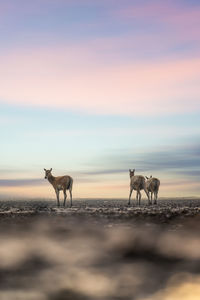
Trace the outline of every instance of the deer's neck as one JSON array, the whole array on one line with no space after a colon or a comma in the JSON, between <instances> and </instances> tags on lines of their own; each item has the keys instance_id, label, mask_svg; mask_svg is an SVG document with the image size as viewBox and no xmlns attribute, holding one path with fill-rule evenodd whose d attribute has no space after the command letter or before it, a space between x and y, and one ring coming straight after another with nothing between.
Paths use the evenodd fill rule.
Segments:
<instances>
[{"instance_id":1,"label":"deer's neck","mask_svg":"<svg viewBox=\"0 0 200 300\"><path fill-rule=\"evenodd\" d=\"M53 175L49 175L48 177L48 181L53 185L54 181L55 181L55 177Z\"/></svg>"}]
</instances>

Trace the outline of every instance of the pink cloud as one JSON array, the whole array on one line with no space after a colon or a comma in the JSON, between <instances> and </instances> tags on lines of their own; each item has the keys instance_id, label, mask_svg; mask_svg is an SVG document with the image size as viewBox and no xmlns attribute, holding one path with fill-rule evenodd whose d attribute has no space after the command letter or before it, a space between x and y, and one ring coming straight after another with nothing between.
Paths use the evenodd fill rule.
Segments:
<instances>
[{"instance_id":1,"label":"pink cloud","mask_svg":"<svg viewBox=\"0 0 200 300\"><path fill-rule=\"evenodd\" d=\"M199 96L200 98L200 87L198 81L200 77L200 59L195 58L155 62L135 62L127 63L117 62L106 65L102 63L91 49L75 47L66 47L61 49L57 48L53 49L35 49L6 54L0 56L0 78L1 84L0 95L0 99L14 104L33 105L37 106L80 110L97 113L136 114L153 114L194 111L200 109Z\"/></svg>"},{"instance_id":2,"label":"pink cloud","mask_svg":"<svg viewBox=\"0 0 200 300\"><path fill-rule=\"evenodd\" d=\"M147 25L149 21L158 24L158 26L163 26L163 30L167 33L169 31L173 33L178 33L184 36L190 40L193 39L199 39L200 31L200 5L196 6L189 6L185 5L179 1L149 1L144 4L134 4L124 8L119 9L114 12L113 16L120 18L125 21L126 20L128 21L133 20L133 21L137 20L144 21Z\"/></svg>"},{"instance_id":3,"label":"pink cloud","mask_svg":"<svg viewBox=\"0 0 200 300\"><path fill-rule=\"evenodd\" d=\"M192 21L193 24L199 21L200 9L200 5L196 6L189 6L185 5L179 1L149 1L145 3L134 4L124 7L115 11L115 15L120 17L129 18L140 18L147 19L147 18L151 19L153 18L162 21L171 22L175 23L184 22L185 20Z\"/></svg>"}]
</instances>

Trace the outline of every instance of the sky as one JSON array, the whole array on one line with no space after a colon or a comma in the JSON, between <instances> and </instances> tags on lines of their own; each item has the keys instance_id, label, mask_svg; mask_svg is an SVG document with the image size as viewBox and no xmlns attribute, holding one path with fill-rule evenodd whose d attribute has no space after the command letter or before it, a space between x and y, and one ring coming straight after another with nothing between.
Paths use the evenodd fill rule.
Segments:
<instances>
[{"instance_id":1,"label":"sky","mask_svg":"<svg viewBox=\"0 0 200 300\"><path fill-rule=\"evenodd\" d=\"M200 1L188 0L159 1L151 0L42 0L29 1L24 0L0 0L0 146L0 195L11 197L37 197L54 198L53 188L44 178L44 169L53 168L52 174L56 176L68 174L74 178L74 198L127 198L129 191L129 169L136 168L136 174L157 177L161 180L160 197L200 196Z\"/></svg>"}]
</instances>

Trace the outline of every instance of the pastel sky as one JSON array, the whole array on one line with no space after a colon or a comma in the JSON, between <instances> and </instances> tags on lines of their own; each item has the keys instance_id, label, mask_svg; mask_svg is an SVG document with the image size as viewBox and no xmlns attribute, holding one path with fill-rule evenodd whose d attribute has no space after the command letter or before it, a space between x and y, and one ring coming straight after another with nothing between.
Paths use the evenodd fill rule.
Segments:
<instances>
[{"instance_id":1,"label":"pastel sky","mask_svg":"<svg viewBox=\"0 0 200 300\"><path fill-rule=\"evenodd\" d=\"M159 0L33 0L0 0L0 142L0 194L5 196L54 197L53 190L44 178L43 168L53 168L53 175L70 174L74 179L74 198L91 197L127 198L129 190L129 168L135 168L137 174L152 175L161 179L160 196L200 196L200 0Z\"/></svg>"}]
</instances>

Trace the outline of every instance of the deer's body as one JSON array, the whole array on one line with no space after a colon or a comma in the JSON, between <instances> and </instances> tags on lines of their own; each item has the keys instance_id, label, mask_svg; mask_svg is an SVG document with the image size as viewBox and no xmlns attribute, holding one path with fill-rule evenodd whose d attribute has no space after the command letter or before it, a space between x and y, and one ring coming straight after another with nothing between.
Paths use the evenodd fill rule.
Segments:
<instances>
[{"instance_id":1,"label":"deer's body","mask_svg":"<svg viewBox=\"0 0 200 300\"><path fill-rule=\"evenodd\" d=\"M52 169L48 170L44 169L45 173L45 177L52 185L55 191L57 199L57 205L60 206L59 195L59 193L62 189L64 196L64 204L63 204L65 207L67 195L66 191L69 190L70 196L70 206L72 206L72 191L73 181L72 177L68 176L69 175L62 176L58 176L56 177L51 174Z\"/></svg>"},{"instance_id":2,"label":"deer's body","mask_svg":"<svg viewBox=\"0 0 200 300\"><path fill-rule=\"evenodd\" d=\"M131 195L132 195L132 191L135 190L137 191L136 196L136 203L140 205L141 199L141 190L144 190L148 198L149 203L150 205L148 190L147 192L146 185L146 184L144 176L138 175L134 175L135 171L136 170L129 170L130 178L130 191L128 205L130 205Z\"/></svg>"},{"instance_id":3,"label":"deer's body","mask_svg":"<svg viewBox=\"0 0 200 300\"><path fill-rule=\"evenodd\" d=\"M152 204L153 196L154 194L154 204L157 204L158 193L160 185L160 180L156 178L151 176L150 178L146 177L147 181L146 182L146 187L149 195L150 193L151 197L151 202Z\"/></svg>"}]
</instances>

